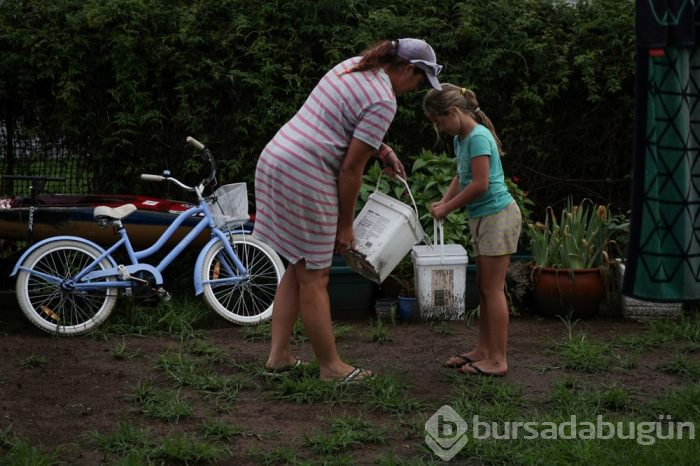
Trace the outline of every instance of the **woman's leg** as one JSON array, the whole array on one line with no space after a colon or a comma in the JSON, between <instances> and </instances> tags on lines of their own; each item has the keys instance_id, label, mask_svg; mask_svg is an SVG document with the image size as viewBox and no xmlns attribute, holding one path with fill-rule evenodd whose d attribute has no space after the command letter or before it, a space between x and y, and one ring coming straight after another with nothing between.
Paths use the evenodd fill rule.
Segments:
<instances>
[{"instance_id":1,"label":"woman's leg","mask_svg":"<svg viewBox=\"0 0 700 466\"><path fill-rule=\"evenodd\" d=\"M305 330L310 340L319 364L320 372L320 378L324 380L341 379L353 371L353 367L343 362L339 357L337 352L330 311L330 302L327 288L330 272L330 267L316 270L306 270L304 260L295 265L296 276L299 284L299 303L301 315ZM364 377L360 376L358 380Z\"/></svg>"},{"instance_id":2,"label":"woman's leg","mask_svg":"<svg viewBox=\"0 0 700 466\"><path fill-rule=\"evenodd\" d=\"M289 264L276 292L273 307L271 330L271 350L266 365L267 368L272 369L284 367L294 363L296 359L291 353L290 346L290 338L293 327L299 315L299 284L296 275L294 264Z\"/></svg>"},{"instance_id":3,"label":"woman's leg","mask_svg":"<svg viewBox=\"0 0 700 466\"><path fill-rule=\"evenodd\" d=\"M480 343L482 333L485 333L485 353L480 361L473 365L484 372L500 374L507 372L508 368L506 357L509 315L505 292L505 281L510 259L509 255L502 256L478 256L477 261L477 269L481 271L479 286L481 299L480 308L480 320L486 317L486 323L484 327L480 326ZM464 366L464 370L468 372L477 372L468 366Z\"/></svg>"}]
</instances>

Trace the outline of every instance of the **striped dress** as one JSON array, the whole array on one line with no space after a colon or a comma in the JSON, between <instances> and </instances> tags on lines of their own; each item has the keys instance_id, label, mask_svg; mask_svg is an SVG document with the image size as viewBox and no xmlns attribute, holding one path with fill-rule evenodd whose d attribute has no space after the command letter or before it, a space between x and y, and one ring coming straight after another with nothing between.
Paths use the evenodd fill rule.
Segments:
<instances>
[{"instance_id":1,"label":"striped dress","mask_svg":"<svg viewBox=\"0 0 700 466\"><path fill-rule=\"evenodd\" d=\"M299 111L277 133L263 150L257 164L255 177L256 219L254 236L270 245L282 256L292 263L305 259L307 269L320 269L331 266L338 220L338 173L352 138L356 138L375 148L379 147L396 113L396 99L388 75L381 69L359 72L345 72L361 59L356 57L338 64L321 79Z\"/></svg>"}]
</instances>

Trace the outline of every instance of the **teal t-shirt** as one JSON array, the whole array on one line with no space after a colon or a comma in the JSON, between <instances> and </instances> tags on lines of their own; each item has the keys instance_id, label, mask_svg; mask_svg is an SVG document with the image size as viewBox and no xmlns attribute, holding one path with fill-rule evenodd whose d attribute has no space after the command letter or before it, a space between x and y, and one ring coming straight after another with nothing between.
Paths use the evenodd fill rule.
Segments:
<instances>
[{"instance_id":1,"label":"teal t-shirt","mask_svg":"<svg viewBox=\"0 0 700 466\"><path fill-rule=\"evenodd\" d=\"M477 125L463 141L458 135L454 139L454 146L457 162L459 180L462 190L472 181L471 157L489 156L489 186L486 192L466 206L468 215L473 218L495 214L505 208L514 200L507 188L496 141L490 131L484 125Z\"/></svg>"}]
</instances>

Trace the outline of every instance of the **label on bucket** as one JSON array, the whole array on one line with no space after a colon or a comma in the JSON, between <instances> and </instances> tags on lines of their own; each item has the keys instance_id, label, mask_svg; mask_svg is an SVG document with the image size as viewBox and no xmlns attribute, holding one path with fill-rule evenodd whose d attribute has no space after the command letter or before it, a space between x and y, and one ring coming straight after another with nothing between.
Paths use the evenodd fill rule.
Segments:
<instances>
[{"instance_id":1,"label":"label on bucket","mask_svg":"<svg viewBox=\"0 0 700 466\"><path fill-rule=\"evenodd\" d=\"M356 241L356 246L361 250L370 250L379 243L377 243L384 231L391 222L391 219L374 210L368 209L356 225L354 230Z\"/></svg>"}]
</instances>

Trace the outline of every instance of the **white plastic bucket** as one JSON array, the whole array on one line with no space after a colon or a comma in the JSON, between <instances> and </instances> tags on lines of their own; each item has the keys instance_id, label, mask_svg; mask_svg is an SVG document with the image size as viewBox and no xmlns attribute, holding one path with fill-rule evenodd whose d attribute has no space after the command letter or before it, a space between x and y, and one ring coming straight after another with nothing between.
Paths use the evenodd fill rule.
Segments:
<instances>
[{"instance_id":1,"label":"white plastic bucket","mask_svg":"<svg viewBox=\"0 0 700 466\"><path fill-rule=\"evenodd\" d=\"M348 251L344 256L347 265L360 274L377 283L382 283L389 275L403 258L410 252L412 247L424 239L425 234L418 220L418 211L409 187L405 180L397 178L404 184L411 198L413 208L379 191L379 178L374 192L370 194L366 203L354 221L353 226L355 238L354 248Z\"/></svg>"},{"instance_id":2,"label":"white plastic bucket","mask_svg":"<svg viewBox=\"0 0 700 466\"><path fill-rule=\"evenodd\" d=\"M468 261L467 251L460 244L444 244L444 234L442 222L435 222L434 229L434 244L416 246L412 247L412 257L416 287L416 293L418 309L423 320L462 320L465 316L465 304L466 272Z\"/></svg>"}]
</instances>

